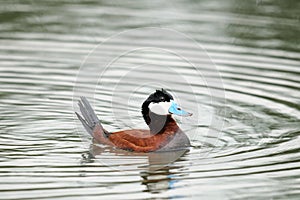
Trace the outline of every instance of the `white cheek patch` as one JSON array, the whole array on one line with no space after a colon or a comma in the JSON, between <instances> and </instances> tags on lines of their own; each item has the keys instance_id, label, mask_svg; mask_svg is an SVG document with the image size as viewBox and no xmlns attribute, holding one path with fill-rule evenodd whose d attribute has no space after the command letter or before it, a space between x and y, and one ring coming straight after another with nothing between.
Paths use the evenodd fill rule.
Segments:
<instances>
[{"instance_id":1,"label":"white cheek patch","mask_svg":"<svg viewBox=\"0 0 300 200\"><path fill-rule=\"evenodd\" d=\"M169 114L169 109L171 105L171 102L160 102L158 103L150 103L149 106L150 111L156 114L161 115L165 115Z\"/></svg>"}]
</instances>

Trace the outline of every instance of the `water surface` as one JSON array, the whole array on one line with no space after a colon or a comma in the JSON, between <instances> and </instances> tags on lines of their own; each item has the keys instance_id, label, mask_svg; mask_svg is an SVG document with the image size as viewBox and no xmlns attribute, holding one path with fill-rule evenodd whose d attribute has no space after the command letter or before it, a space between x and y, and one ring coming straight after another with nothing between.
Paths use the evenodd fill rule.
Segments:
<instances>
[{"instance_id":1,"label":"water surface","mask_svg":"<svg viewBox=\"0 0 300 200\"><path fill-rule=\"evenodd\" d=\"M295 0L281 1L272 0L250 1L227 0L223 1L174 1L170 2L152 1L1 1L0 14L0 110L1 116L0 156L1 199L176 199L300 199L299 125L300 113L299 99L300 75L300 49L299 2ZM191 109L196 114L191 118L177 119L192 141L193 146L189 151L176 154L156 155L131 154L93 144L75 119L73 106L74 86L81 92L94 97L93 104L106 129L114 131L126 128L145 128L139 108L144 99L157 87L166 86L186 110ZM166 37L141 31L137 34L129 35L110 42L105 47L88 57L98 44L123 31L143 27L159 27L177 31L185 35L201 45L207 53L199 57L199 49L182 39L175 40L173 35ZM191 62L195 62L202 75L195 74L195 68L171 52L148 49L132 52L116 60L105 72L97 85L93 80L98 80L102 62L136 43L140 42L146 47L153 45L163 45L168 49L178 49L186 54ZM91 70L81 76L78 84L77 73L81 66L88 66ZM163 167L157 167L157 163L171 163Z\"/></svg>"}]
</instances>

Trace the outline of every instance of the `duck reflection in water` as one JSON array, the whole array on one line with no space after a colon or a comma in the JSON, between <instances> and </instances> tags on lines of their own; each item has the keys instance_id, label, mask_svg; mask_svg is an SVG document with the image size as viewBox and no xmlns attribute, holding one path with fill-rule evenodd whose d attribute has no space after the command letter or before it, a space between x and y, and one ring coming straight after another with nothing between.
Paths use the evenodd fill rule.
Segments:
<instances>
[{"instance_id":1,"label":"duck reflection in water","mask_svg":"<svg viewBox=\"0 0 300 200\"><path fill-rule=\"evenodd\" d=\"M123 173L135 171L139 170L139 174L142 179L140 183L148 188L144 192L159 193L173 188L178 180L177 177L184 175L184 165L180 165L188 151L187 149L174 151L162 152L144 153L130 152L119 149L114 148L107 146L99 146L95 140L93 145L91 144L89 152L83 154L82 164L95 163L100 163L101 167L105 166L109 168L110 171L120 172ZM178 175L178 170L182 171Z\"/></svg>"}]
</instances>

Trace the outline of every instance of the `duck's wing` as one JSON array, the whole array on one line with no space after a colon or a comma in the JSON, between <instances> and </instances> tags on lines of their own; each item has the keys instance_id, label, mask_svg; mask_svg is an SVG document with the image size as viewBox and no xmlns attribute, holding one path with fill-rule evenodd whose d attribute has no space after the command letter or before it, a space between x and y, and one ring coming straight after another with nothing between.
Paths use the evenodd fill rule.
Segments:
<instances>
[{"instance_id":1,"label":"duck's wing","mask_svg":"<svg viewBox=\"0 0 300 200\"><path fill-rule=\"evenodd\" d=\"M144 130L137 129L133 130L129 130L121 131L110 134L109 139L113 144L115 146L122 149L131 151L140 152L146 152L155 151L159 149L165 141L165 138L162 137L157 135L151 135L149 130Z\"/></svg>"}]
</instances>

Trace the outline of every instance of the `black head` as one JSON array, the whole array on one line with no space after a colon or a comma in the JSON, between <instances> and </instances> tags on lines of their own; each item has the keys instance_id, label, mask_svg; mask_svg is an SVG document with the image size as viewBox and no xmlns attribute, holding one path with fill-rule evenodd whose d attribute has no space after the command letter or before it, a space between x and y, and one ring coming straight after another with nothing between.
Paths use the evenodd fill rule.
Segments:
<instances>
[{"instance_id":1,"label":"black head","mask_svg":"<svg viewBox=\"0 0 300 200\"><path fill-rule=\"evenodd\" d=\"M142 113L145 121L148 125L150 123L149 112L149 104L151 103L168 102L169 102L174 99L173 98L172 95L162 88L161 90L156 90L156 92L152 93L144 102L142 106Z\"/></svg>"},{"instance_id":2,"label":"black head","mask_svg":"<svg viewBox=\"0 0 300 200\"><path fill-rule=\"evenodd\" d=\"M149 127L150 128L150 132L154 133L158 133L164 130L165 126L174 120L171 116L172 114L180 116L190 116L193 114L188 112L180 108L173 98L172 95L163 89L160 90L156 90L156 92L150 95L145 101L142 106L142 113L145 121Z\"/></svg>"},{"instance_id":3,"label":"black head","mask_svg":"<svg viewBox=\"0 0 300 200\"><path fill-rule=\"evenodd\" d=\"M145 102L153 103L166 102L170 102L170 100L174 100L173 99L172 95L162 88L161 90L156 90L156 92L151 94L147 99Z\"/></svg>"}]
</instances>

